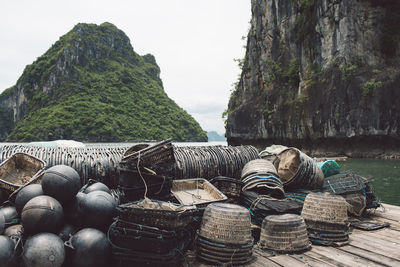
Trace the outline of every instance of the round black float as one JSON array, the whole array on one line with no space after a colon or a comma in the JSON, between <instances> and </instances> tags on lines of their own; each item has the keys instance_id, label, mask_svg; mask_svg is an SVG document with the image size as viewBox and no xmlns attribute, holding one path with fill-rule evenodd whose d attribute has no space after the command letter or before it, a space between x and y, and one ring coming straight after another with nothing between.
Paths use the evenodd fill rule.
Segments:
<instances>
[{"instance_id":1,"label":"round black float","mask_svg":"<svg viewBox=\"0 0 400 267\"><path fill-rule=\"evenodd\" d=\"M97 228L104 229L110 225L115 214L116 210L116 203L113 197L109 194L103 191L93 191L85 196L81 202L79 209L83 216L86 226Z\"/></svg>"},{"instance_id":2,"label":"round black float","mask_svg":"<svg viewBox=\"0 0 400 267\"><path fill-rule=\"evenodd\" d=\"M55 199L49 196L44 195L38 196L28 201L24 207L21 214L21 218L25 233L34 234L32 233L47 232L57 232L63 223L63 209L60 203Z\"/></svg>"},{"instance_id":3,"label":"round black float","mask_svg":"<svg viewBox=\"0 0 400 267\"><path fill-rule=\"evenodd\" d=\"M83 192L87 194L94 191L102 191L106 192L110 194L111 192L108 186L103 183L99 182L97 182L87 187Z\"/></svg>"},{"instance_id":4,"label":"round black float","mask_svg":"<svg viewBox=\"0 0 400 267\"><path fill-rule=\"evenodd\" d=\"M18 213L15 207L13 206L4 206L0 208L0 214L1 212L4 216L5 222L5 226L7 227L15 224L18 223Z\"/></svg>"},{"instance_id":5,"label":"round black float","mask_svg":"<svg viewBox=\"0 0 400 267\"><path fill-rule=\"evenodd\" d=\"M41 182L44 194L48 195L53 197L62 203L65 203L73 199L78 192L80 188L81 184L80 177L76 170L71 167L64 165L55 165L44 172Z\"/></svg>"},{"instance_id":6,"label":"round black float","mask_svg":"<svg viewBox=\"0 0 400 267\"><path fill-rule=\"evenodd\" d=\"M73 200L63 206L64 210L65 219L70 223L78 226L82 224L82 218L83 216L81 211L80 210L81 203L86 196L86 194L81 192L78 192Z\"/></svg>"},{"instance_id":7,"label":"round black float","mask_svg":"<svg viewBox=\"0 0 400 267\"><path fill-rule=\"evenodd\" d=\"M33 198L40 195L43 195L43 192L41 184L32 184L26 186L20 190L17 194L15 201L15 206L18 212L19 213L20 213L27 202Z\"/></svg>"},{"instance_id":8,"label":"round black float","mask_svg":"<svg viewBox=\"0 0 400 267\"><path fill-rule=\"evenodd\" d=\"M79 267L82 266L106 266L110 258L111 254L111 246L106 235L102 232L96 229L92 228L84 228L71 237L70 241L66 242L66 245L72 248L71 256L69 257L71 266Z\"/></svg>"},{"instance_id":9,"label":"round black float","mask_svg":"<svg viewBox=\"0 0 400 267\"><path fill-rule=\"evenodd\" d=\"M15 245L13 241L8 237L6 236L0 235L0 267L7 267L14 266L15 264Z\"/></svg>"},{"instance_id":10,"label":"round black float","mask_svg":"<svg viewBox=\"0 0 400 267\"><path fill-rule=\"evenodd\" d=\"M27 239L24 245L22 258L22 262L23 266L36 267L54 267L61 266L64 262L65 258L65 254L64 243L57 235L50 233L39 233Z\"/></svg>"},{"instance_id":11,"label":"round black float","mask_svg":"<svg viewBox=\"0 0 400 267\"><path fill-rule=\"evenodd\" d=\"M5 219L3 213L0 212L0 234L2 234L5 228Z\"/></svg>"}]
</instances>

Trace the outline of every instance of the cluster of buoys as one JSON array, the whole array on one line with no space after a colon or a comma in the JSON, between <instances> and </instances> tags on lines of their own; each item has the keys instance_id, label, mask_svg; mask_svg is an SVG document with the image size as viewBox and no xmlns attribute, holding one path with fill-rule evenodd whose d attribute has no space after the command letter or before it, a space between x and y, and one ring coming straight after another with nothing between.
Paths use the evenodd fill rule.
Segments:
<instances>
[{"instance_id":1,"label":"cluster of buoys","mask_svg":"<svg viewBox=\"0 0 400 267\"><path fill-rule=\"evenodd\" d=\"M111 257L111 247L105 233L116 214L117 200L110 194L110 190L105 184L98 182L81 186L81 177L73 168L65 165L56 165L44 171L39 184L28 184L17 191L15 198L11 198L0 207L0 266L15 266L20 265L29 267L40 266L61 266L65 264L73 266L106 266Z\"/></svg>"}]
</instances>

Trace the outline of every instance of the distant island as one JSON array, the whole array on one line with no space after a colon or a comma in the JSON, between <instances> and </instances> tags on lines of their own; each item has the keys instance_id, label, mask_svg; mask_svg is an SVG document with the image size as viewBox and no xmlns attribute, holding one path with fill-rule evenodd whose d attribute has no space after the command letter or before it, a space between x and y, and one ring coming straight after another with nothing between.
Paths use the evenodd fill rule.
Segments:
<instances>
[{"instance_id":1,"label":"distant island","mask_svg":"<svg viewBox=\"0 0 400 267\"><path fill-rule=\"evenodd\" d=\"M153 55L149 54L141 56L135 52L126 34L110 23L104 23L100 25L80 23L53 44L49 50L34 62L26 67L14 86L3 91L0 97L0 141L45 141L61 139L69 139L88 142L110 142L171 139L177 141L207 141L207 135L196 120L166 95L160 76L160 69Z\"/></svg>"},{"instance_id":2,"label":"distant island","mask_svg":"<svg viewBox=\"0 0 400 267\"><path fill-rule=\"evenodd\" d=\"M208 140L209 142L218 141L225 141L227 140L225 136L221 135L220 135L215 131L210 131L208 132L207 133Z\"/></svg>"}]
</instances>

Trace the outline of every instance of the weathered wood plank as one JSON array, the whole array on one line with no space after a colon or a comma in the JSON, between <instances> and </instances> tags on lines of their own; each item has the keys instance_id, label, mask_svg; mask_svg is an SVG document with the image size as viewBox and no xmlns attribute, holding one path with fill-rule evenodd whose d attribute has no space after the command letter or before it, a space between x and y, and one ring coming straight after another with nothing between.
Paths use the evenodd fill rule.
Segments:
<instances>
[{"instance_id":1,"label":"weathered wood plank","mask_svg":"<svg viewBox=\"0 0 400 267\"><path fill-rule=\"evenodd\" d=\"M364 236L367 236L383 240L387 242L395 243L399 245L400 245L400 232L391 230L389 229L379 229L381 230L373 231L366 231L363 233L358 233Z\"/></svg>"},{"instance_id":2,"label":"weathered wood plank","mask_svg":"<svg viewBox=\"0 0 400 267\"><path fill-rule=\"evenodd\" d=\"M266 257L264 256L267 256L262 253L258 253L260 252L256 249L254 249L253 252L253 254L256 258L256 260L251 262L248 266L253 267L263 266L280 267L282 266L270 260L270 256Z\"/></svg>"},{"instance_id":3,"label":"weathered wood plank","mask_svg":"<svg viewBox=\"0 0 400 267\"><path fill-rule=\"evenodd\" d=\"M400 206L392 205L390 204L382 203L383 207L391 212L396 213L400 213Z\"/></svg>"},{"instance_id":4,"label":"weathered wood plank","mask_svg":"<svg viewBox=\"0 0 400 267\"><path fill-rule=\"evenodd\" d=\"M317 246L319 247L315 247L314 252L315 252L329 258L334 259L340 259L340 262L347 265L352 266L358 266L362 267L367 266L385 266L380 264L372 262L357 255L351 254L333 247Z\"/></svg>"},{"instance_id":5,"label":"weathered wood plank","mask_svg":"<svg viewBox=\"0 0 400 267\"><path fill-rule=\"evenodd\" d=\"M392 254L391 257L399 258L400 260L400 244L398 244L390 242L377 238L364 235L354 235L351 242L358 241L358 242L362 242L373 247L379 247L384 248L385 251Z\"/></svg>"},{"instance_id":6,"label":"weathered wood plank","mask_svg":"<svg viewBox=\"0 0 400 267\"><path fill-rule=\"evenodd\" d=\"M396 260L399 261L399 266L400 264L400 258L397 256L396 256L392 254L396 254L379 245L375 243L368 242L356 240L353 239L350 244L352 246L357 247L364 250L377 253Z\"/></svg>"},{"instance_id":7,"label":"weathered wood plank","mask_svg":"<svg viewBox=\"0 0 400 267\"><path fill-rule=\"evenodd\" d=\"M297 259L293 258L288 255L277 255L279 256L275 256L270 258L268 258L272 261L280 265L285 266L304 266L304 263L301 261Z\"/></svg>"},{"instance_id":8,"label":"weathered wood plank","mask_svg":"<svg viewBox=\"0 0 400 267\"><path fill-rule=\"evenodd\" d=\"M367 250L356 247L355 247L350 244L350 245L337 248L340 250L346 251L346 252L354 254L369 260L373 262L388 266L399 266L399 261L374 252L368 251Z\"/></svg>"},{"instance_id":9,"label":"weathered wood plank","mask_svg":"<svg viewBox=\"0 0 400 267\"><path fill-rule=\"evenodd\" d=\"M332 264L335 266L339 266L341 267L346 266L350 266L345 264L338 261L341 259L333 259L320 254L315 252L313 247L313 249L312 250L305 253L304 254L308 256L323 262L326 264Z\"/></svg>"},{"instance_id":10,"label":"weathered wood plank","mask_svg":"<svg viewBox=\"0 0 400 267\"><path fill-rule=\"evenodd\" d=\"M326 267L330 267L335 266L335 265L327 263L317 259L305 254L299 254L301 255L295 254L294 255L290 255L290 257L295 258L299 260L305 264L303 265L310 266Z\"/></svg>"},{"instance_id":11,"label":"weathered wood plank","mask_svg":"<svg viewBox=\"0 0 400 267\"><path fill-rule=\"evenodd\" d=\"M398 213L390 212L388 209L384 210L379 209L372 213L374 217L379 217L391 220L398 222L400 222L400 213Z\"/></svg>"},{"instance_id":12,"label":"weathered wood plank","mask_svg":"<svg viewBox=\"0 0 400 267\"><path fill-rule=\"evenodd\" d=\"M400 232L392 229L390 227L386 228L385 228L374 231L370 231L374 233L379 233L379 235L395 238L395 239L400 240ZM368 233L368 231L365 232Z\"/></svg>"}]
</instances>

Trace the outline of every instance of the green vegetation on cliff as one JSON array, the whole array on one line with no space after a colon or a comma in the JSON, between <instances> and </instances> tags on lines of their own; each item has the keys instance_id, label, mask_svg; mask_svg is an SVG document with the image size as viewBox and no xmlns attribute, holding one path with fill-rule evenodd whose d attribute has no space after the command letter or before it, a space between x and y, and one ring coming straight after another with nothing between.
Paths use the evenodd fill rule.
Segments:
<instances>
[{"instance_id":1,"label":"green vegetation on cliff","mask_svg":"<svg viewBox=\"0 0 400 267\"><path fill-rule=\"evenodd\" d=\"M17 119L7 136L8 141L19 141L69 139L94 141L156 140L170 138L180 141L207 141L206 133L192 117L167 96L163 89L159 76L160 70L152 54L141 56L135 53L127 36L113 25L109 23L104 23L99 26L94 24L78 24L70 32L63 36L43 55L32 64L27 66L16 85L5 93L17 95L19 99L25 99L19 107ZM0 117L6 116L7 110L2 104L0 111Z\"/></svg>"}]
</instances>

